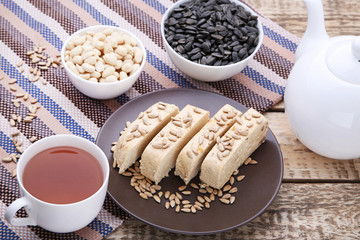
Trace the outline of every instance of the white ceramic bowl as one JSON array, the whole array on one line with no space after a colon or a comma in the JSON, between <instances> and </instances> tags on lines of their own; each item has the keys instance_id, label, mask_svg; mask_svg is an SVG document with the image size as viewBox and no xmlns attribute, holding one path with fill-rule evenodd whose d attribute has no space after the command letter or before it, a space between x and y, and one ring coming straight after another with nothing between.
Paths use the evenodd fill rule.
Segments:
<instances>
[{"instance_id":1,"label":"white ceramic bowl","mask_svg":"<svg viewBox=\"0 0 360 240\"><path fill-rule=\"evenodd\" d=\"M61 56L62 64L69 77L71 81L78 90L84 94L90 97L98 99L109 99L114 98L124 93L130 89L139 77L145 65L146 59L146 51L144 46L142 42L132 33L124 29L118 27L102 25L98 25L85 28L78 31L71 35L65 42L62 48L61 52ZM99 32L109 28L111 28L116 31L123 32L134 38L137 42L139 47L143 52L143 59L139 69L133 74L127 78L119 81L108 83L98 83L89 81L82 78L78 76L69 69L65 63L65 56L66 46L72 37L84 35L86 31Z\"/></svg>"},{"instance_id":2,"label":"white ceramic bowl","mask_svg":"<svg viewBox=\"0 0 360 240\"><path fill-rule=\"evenodd\" d=\"M248 63L254 56L260 47L262 43L263 39L263 30L262 25L259 19L258 20L257 28L259 29L259 42L254 52L245 59L234 64L227 65L223 66L212 66L200 64L191 61L183 57L179 54L170 46L165 37L164 23L170 13L177 7L183 3L190 0L180 0L171 6L165 13L162 19L161 26L161 33L165 48L171 59L174 64L183 72L189 76L197 80L208 82L213 82L223 80L231 77L242 71L246 67ZM246 5L238 1L232 1L235 3L242 6L253 15L258 15Z\"/></svg>"}]
</instances>

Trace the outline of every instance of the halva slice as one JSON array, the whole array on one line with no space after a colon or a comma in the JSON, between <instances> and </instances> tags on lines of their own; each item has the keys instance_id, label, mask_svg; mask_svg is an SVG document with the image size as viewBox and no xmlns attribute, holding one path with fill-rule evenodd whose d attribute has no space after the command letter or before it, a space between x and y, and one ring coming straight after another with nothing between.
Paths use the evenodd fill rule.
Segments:
<instances>
[{"instance_id":1,"label":"halva slice","mask_svg":"<svg viewBox=\"0 0 360 240\"><path fill-rule=\"evenodd\" d=\"M169 171L175 166L175 162L178 155L181 150L188 141L205 125L209 118L209 112L205 110L189 105L187 105L179 114L171 118L171 120L153 139L145 149L141 157L140 166L141 173L157 184L166 176L168 176Z\"/></svg>"},{"instance_id":2,"label":"halva slice","mask_svg":"<svg viewBox=\"0 0 360 240\"><path fill-rule=\"evenodd\" d=\"M236 121L236 116L241 116L242 113L237 110L227 103L226 105L221 108L206 124L185 146L180 152L176 161L175 175L179 176L184 180L185 184L188 184L192 178L196 176L205 157L214 145L218 136L222 136Z\"/></svg>"},{"instance_id":3,"label":"halva slice","mask_svg":"<svg viewBox=\"0 0 360 240\"><path fill-rule=\"evenodd\" d=\"M114 158L113 167L119 167L119 173L122 173L134 163L141 155L145 148L153 138L171 119L171 117L175 116L180 111L176 105L159 102L150 107L145 111L140 113L136 120L131 123L125 128L117 142L116 147L114 151L113 158Z\"/></svg>"},{"instance_id":4,"label":"halva slice","mask_svg":"<svg viewBox=\"0 0 360 240\"><path fill-rule=\"evenodd\" d=\"M204 183L212 187L219 189L228 181L234 171L238 169L243 163L265 140L269 123L265 117L253 109L250 109L238 119L237 117L237 122L225 133L223 137L217 137L217 143L205 158L201 166L200 180Z\"/></svg>"}]
</instances>

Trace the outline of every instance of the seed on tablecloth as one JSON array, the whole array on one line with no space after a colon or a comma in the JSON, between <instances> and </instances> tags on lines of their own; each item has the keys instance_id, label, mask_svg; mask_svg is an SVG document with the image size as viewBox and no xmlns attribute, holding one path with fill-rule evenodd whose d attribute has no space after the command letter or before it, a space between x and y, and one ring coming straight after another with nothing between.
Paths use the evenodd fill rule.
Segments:
<instances>
[{"instance_id":1,"label":"seed on tablecloth","mask_svg":"<svg viewBox=\"0 0 360 240\"><path fill-rule=\"evenodd\" d=\"M9 156L5 157L2 159L2 161L7 163L12 161L12 158Z\"/></svg>"},{"instance_id":2,"label":"seed on tablecloth","mask_svg":"<svg viewBox=\"0 0 360 240\"><path fill-rule=\"evenodd\" d=\"M14 100L13 102L14 106L18 108L19 106L20 108L20 105L19 100Z\"/></svg>"},{"instance_id":3,"label":"seed on tablecloth","mask_svg":"<svg viewBox=\"0 0 360 240\"><path fill-rule=\"evenodd\" d=\"M15 120L14 119L10 119L10 124L13 128L15 125Z\"/></svg>"},{"instance_id":4,"label":"seed on tablecloth","mask_svg":"<svg viewBox=\"0 0 360 240\"><path fill-rule=\"evenodd\" d=\"M18 146L15 148L17 152L22 153L23 153L23 151L21 147L19 146Z\"/></svg>"},{"instance_id":5,"label":"seed on tablecloth","mask_svg":"<svg viewBox=\"0 0 360 240\"><path fill-rule=\"evenodd\" d=\"M11 136L14 137L18 136L20 133L21 132L17 131L13 133L12 132Z\"/></svg>"},{"instance_id":6,"label":"seed on tablecloth","mask_svg":"<svg viewBox=\"0 0 360 240\"><path fill-rule=\"evenodd\" d=\"M31 99L30 102L32 104L34 104L38 102L38 99Z\"/></svg>"},{"instance_id":7,"label":"seed on tablecloth","mask_svg":"<svg viewBox=\"0 0 360 240\"><path fill-rule=\"evenodd\" d=\"M25 94L23 93L17 93L16 96L16 98L20 98L24 97Z\"/></svg>"}]
</instances>

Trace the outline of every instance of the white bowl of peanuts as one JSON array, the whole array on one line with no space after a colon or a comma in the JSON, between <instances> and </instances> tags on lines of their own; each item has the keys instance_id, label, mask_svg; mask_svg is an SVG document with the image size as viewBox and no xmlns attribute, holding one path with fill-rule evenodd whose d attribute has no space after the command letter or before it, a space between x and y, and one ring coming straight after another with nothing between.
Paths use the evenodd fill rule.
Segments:
<instances>
[{"instance_id":1,"label":"white bowl of peanuts","mask_svg":"<svg viewBox=\"0 0 360 240\"><path fill-rule=\"evenodd\" d=\"M124 93L130 89L139 77L145 65L146 59L146 52L143 43L133 34L126 30L111 26L99 25L82 29L76 32L67 39L62 48L61 55L62 63L70 79L77 89L84 94L90 97L98 99L109 99L114 98Z\"/></svg>"}]
</instances>

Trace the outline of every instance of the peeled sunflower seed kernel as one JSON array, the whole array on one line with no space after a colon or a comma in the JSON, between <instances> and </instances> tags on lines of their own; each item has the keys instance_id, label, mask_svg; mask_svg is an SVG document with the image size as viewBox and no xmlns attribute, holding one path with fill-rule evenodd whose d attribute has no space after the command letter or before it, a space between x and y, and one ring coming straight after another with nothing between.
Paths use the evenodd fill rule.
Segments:
<instances>
[{"instance_id":1,"label":"peeled sunflower seed kernel","mask_svg":"<svg viewBox=\"0 0 360 240\"><path fill-rule=\"evenodd\" d=\"M188 213L192 212L191 211L191 209L187 208L182 208L181 211Z\"/></svg>"},{"instance_id":2,"label":"peeled sunflower seed kernel","mask_svg":"<svg viewBox=\"0 0 360 240\"><path fill-rule=\"evenodd\" d=\"M219 201L225 204L230 204L230 200L228 199L222 198L218 199L221 200Z\"/></svg>"},{"instance_id":3,"label":"peeled sunflower seed kernel","mask_svg":"<svg viewBox=\"0 0 360 240\"><path fill-rule=\"evenodd\" d=\"M16 177L17 173L16 174L16 170L15 168L12 172L12 176L13 178Z\"/></svg>"},{"instance_id":4,"label":"peeled sunflower seed kernel","mask_svg":"<svg viewBox=\"0 0 360 240\"><path fill-rule=\"evenodd\" d=\"M4 157L2 160L2 161L8 163L6 162L11 162L12 160L12 158L10 157Z\"/></svg>"},{"instance_id":5,"label":"peeled sunflower seed kernel","mask_svg":"<svg viewBox=\"0 0 360 240\"><path fill-rule=\"evenodd\" d=\"M229 192L230 193L235 193L239 190L238 189L237 187L234 187L230 189Z\"/></svg>"},{"instance_id":6,"label":"peeled sunflower seed kernel","mask_svg":"<svg viewBox=\"0 0 360 240\"><path fill-rule=\"evenodd\" d=\"M186 195L190 195L191 193L191 191L187 190L186 191L182 191L182 194Z\"/></svg>"},{"instance_id":7,"label":"peeled sunflower seed kernel","mask_svg":"<svg viewBox=\"0 0 360 240\"><path fill-rule=\"evenodd\" d=\"M231 189L231 185L227 185L225 186L224 186L222 190L225 192L230 190Z\"/></svg>"},{"instance_id":8,"label":"peeled sunflower seed kernel","mask_svg":"<svg viewBox=\"0 0 360 240\"><path fill-rule=\"evenodd\" d=\"M155 195L153 195L154 200L159 203L161 202L161 198L160 200L159 196Z\"/></svg>"}]
</instances>

